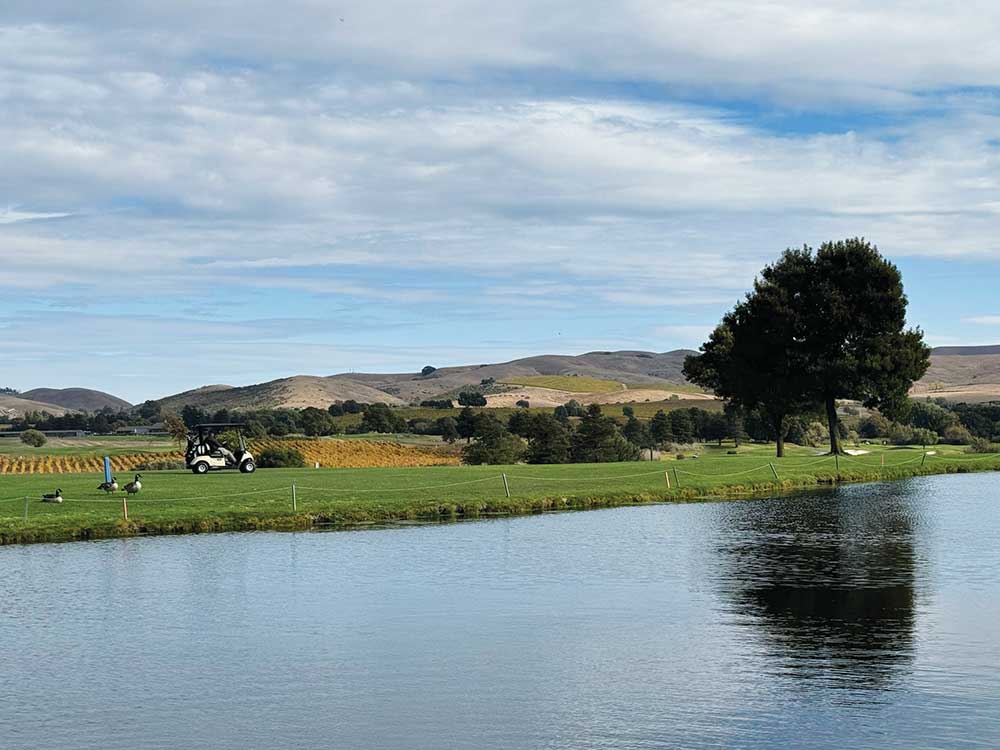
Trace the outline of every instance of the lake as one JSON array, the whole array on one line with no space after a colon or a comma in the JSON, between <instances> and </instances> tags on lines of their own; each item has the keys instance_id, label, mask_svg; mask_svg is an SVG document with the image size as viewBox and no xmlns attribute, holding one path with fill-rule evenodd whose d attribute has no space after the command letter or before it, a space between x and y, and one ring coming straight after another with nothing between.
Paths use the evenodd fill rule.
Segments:
<instances>
[{"instance_id":1,"label":"lake","mask_svg":"<svg viewBox=\"0 0 1000 750\"><path fill-rule=\"evenodd\" d=\"M0 746L13 748L421 748L935 748L1000 747L1000 475L971 474L854 486L808 495L748 501L637 507L452 524L344 532L226 534L0 548Z\"/></svg>"}]
</instances>

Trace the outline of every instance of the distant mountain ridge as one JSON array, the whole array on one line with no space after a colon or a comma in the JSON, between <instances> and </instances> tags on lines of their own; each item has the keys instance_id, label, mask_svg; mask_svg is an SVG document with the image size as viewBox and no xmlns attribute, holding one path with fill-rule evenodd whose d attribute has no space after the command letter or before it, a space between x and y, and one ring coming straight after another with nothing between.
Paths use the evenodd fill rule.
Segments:
<instances>
[{"instance_id":1,"label":"distant mountain ridge","mask_svg":"<svg viewBox=\"0 0 1000 750\"><path fill-rule=\"evenodd\" d=\"M932 356L979 356L1000 355L1000 345L989 345L985 346L949 346L939 347L932 349Z\"/></svg>"},{"instance_id":2,"label":"distant mountain ridge","mask_svg":"<svg viewBox=\"0 0 1000 750\"><path fill-rule=\"evenodd\" d=\"M504 362L438 368L426 375L419 373L343 373L327 376L298 375L246 386L208 385L155 400L164 411L178 412L189 404L210 411L221 409L242 410L261 408L302 408L308 406L325 408L335 401L382 402L398 406L438 398L455 398L461 390L478 387L482 382L503 383L508 380L536 376L577 376L620 382L632 390L643 389L648 393L688 386L682 374L683 360L694 350L680 349L661 353L634 350L594 351L579 355L538 355ZM1000 345L938 348L932 350L930 367L926 376L914 386L913 395L973 401L1000 399ZM128 401L100 391L80 388L37 388L16 396L4 396L0 405L0 416L12 417L30 410L61 414L71 411L97 411L108 406L115 410L130 408Z\"/></svg>"}]
</instances>

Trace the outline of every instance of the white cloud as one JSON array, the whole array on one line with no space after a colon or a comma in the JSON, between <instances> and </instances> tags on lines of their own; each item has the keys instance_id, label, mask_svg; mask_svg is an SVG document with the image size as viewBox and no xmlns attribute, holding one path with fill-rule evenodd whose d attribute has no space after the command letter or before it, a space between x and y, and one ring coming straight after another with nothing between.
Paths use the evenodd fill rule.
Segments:
<instances>
[{"instance_id":1,"label":"white cloud","mask_svg":"<svg viewBox=\"0 0 1000 750\"><path fill-rule=\"evenodd\" d=\"M980 316L975 316L963 318L961 322L980 325L993 326L1000 326L1000 315L984 315Z\"/></svg>"},{"instance_id":2,"label":"white cloud","mask_svg":"<svg viewBox=\"0 0 1000 750\"><path fill-rule=\"evenodd\" d=\"M163 301L192 309L227 286L255 299L267 317L286 304L364 308L377 322L447 318L464 322L570 314L651 316L680 311L705 321L732 304L762 265L785 246L865 234L890 255L1000 260L1000 106L992 87L1000 77L1000 10L991 4L904 4L772 2L764 5L722 0L693 3L492 2L444 0L433 8L386 0L339 9L315 1L134 4L113 0L82 10L79 3L7 1L0 12L0 207L0 263L1 315L27 299L70 309ZM701 337L684 321L658 330L657 337ZM758 112L686 101L752 101ZM80 351L48 328L48 343ZM835 124L853 110L856 128Z\"/></svg>"},{"instance_id":3,"label":"white cloud","mask_svg":"<svg viewBox=\"0 0 1000 750\"><path fill-rule=\"evenodd\" d=\"M17 210L13 207L9 206L0 212L0 224L11 224L19 222L38 220L61 218L71 216L72 214L65 212L44 213L23 211Z\"/></svg>"},{"instance_id":4,"label":"white cloud","mask_svg":"<svg viewBox=\"0 0 1000 750\"><path fill-rule=\"evenodd\" d=\"M892 106L913 106L924 92L950 87L994 86L1000 72L1000 55L994 42L1000 27L1000 11L994 3L975 1L957 4L827 0L821 4L792 0L753 4L732 0L704 0L698 3L631 0L615 3L575 0L488 2L484 0L438 0L432 9L411 0L384 0L341 7L309 0L294 0L278 5L260 0L219 0L210 4L186 0L153 4L111 0L82 12L77 2L8 0L0 12L0 24L8 23L6 46L29 61L71 67L93 47L120 64L139 58L177 67L210 58L268 66L329 66L376 72L383 78L471 79L489 70L552 70L594 80L643 80L687 88L706 87L729 92L767 94L795 102L876 102Z\"/></svg>"}]
</instances>

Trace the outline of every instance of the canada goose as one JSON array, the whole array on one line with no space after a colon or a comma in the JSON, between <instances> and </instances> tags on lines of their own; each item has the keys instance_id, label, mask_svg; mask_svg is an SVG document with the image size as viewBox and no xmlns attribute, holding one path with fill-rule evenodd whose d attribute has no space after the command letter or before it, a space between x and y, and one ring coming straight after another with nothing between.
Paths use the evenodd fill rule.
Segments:
<instances>
[{"instance_id":1,"label":"canada goose","mask_svg":"<svg viewBox=\"0 0 1000 750\"><path fill-rule=\"evenodd\" d=\"M54 493L42 494L42 502L55 503L63 503L62 490L58 488Z\"/></svg>"},{"instance_id":2,"label":"canada goose","mask_svg":"<svg viewBox=\"0 0 1000 750\"><path fill-rule=\"evenodd\" d=\"M97 489L102 490L109 494L118 490L119 486L116 478L112 477L110 482L105 481L100 484Z\"/></svg>"},{"instance_id":3,"label":"canada goose","mask_svg":"<svg viewBox=\"0 0 1000 750\"><path fill-rule=\"evenodd\" d=\"M141 478L141 474L136 474L134 480L126 484L124 488L127 494L136 494L142 489Z\"/></svg>"}]
</instances>

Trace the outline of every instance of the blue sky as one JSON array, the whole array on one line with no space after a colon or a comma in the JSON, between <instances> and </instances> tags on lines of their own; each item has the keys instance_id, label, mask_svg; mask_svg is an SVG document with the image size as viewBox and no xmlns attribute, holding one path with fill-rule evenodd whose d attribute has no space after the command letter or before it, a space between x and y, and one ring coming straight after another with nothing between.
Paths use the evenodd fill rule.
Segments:
<instances>
[{"instance_id":1,"label":"blue sky","mask_svg":"<svg viewBox=\"0 0 1000 750\"><path fill-rule=\"evenodd\" d=\"M694 347L752 282L756 270L786 247L860 234L871 239L903 269L912 318L933 345L1000 343L1000 89L1000 10L988 3L773 2L759 7L731 0L700 2L378 2L340 5L314 0L146 4L6 1L0 9L0 382L22 388L85 385L139 400L209 383L241 384L301 373L396 370L600 349Z\"/></svg>"}]
</instances>

